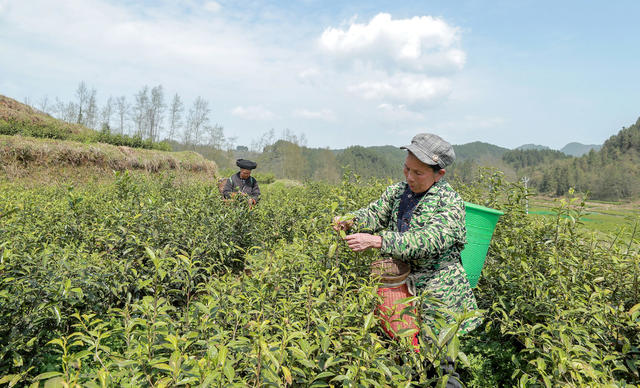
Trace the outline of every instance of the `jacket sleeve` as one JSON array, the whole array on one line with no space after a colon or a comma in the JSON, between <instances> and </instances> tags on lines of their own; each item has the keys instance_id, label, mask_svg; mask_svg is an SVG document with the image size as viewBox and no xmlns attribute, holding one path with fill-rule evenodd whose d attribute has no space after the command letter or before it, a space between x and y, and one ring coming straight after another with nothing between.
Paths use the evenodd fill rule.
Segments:
<instances>
[{"instance_id":1,"label":"jacket sleeve","mask_svg":"<svg viewBox=\"0 0 640 388\"><path fill-rule=\"evenodd\" d=\"M446 201L438 202L438 209L419 227L414 227L403 233L388 231L381 231L382 241L381 254L390 255L395 258L410 262L420 259L422 265L437 264L441 256L457 245L462 247L466 240L465 217L465 208L462 200Z\"/></svg>"},{"instance_id":2,"label":"jacket sleeve","mask_svg":"<svg viewBox=\"0 0 640 388\"><path fill-rule=\"evenodd\" d=\"M228 178L223 190L223 196L225 199L229 199L233 190L233 176L229 178Z\"/></svg>"},{"instance_id":3,"label":"jacket sleeve","mask_svg":"<svg viewBox=\"0 0 640 388\"><path fill-rule=\"evenodd\" d=\"M256 179L254 177L254 184L252 188L252 193L251 191L250 197L254 199L256 202L257 203L260 199L260 195L261 195L258 183Z\"/></svg>"},{"instance_id":4,"label":"jacket sleeve","mask_svg":"<svg viewBox=\"0 0 640 388\"><path fill-rule=\"evenodd\" d=\"M389 186L378 200L372 202L366 207L358 210L353 213L354 217L354 225L352 229L352 232L366 231L374 233L388 227L390 220L392 217L393 204L392 202L395 191L393 186Z\"/></svg>"}]
</instances>

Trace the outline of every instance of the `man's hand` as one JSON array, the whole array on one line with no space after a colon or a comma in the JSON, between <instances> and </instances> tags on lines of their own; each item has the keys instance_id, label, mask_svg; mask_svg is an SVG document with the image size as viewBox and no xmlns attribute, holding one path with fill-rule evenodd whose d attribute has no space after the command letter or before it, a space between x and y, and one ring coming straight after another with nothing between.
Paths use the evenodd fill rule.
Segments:
<instances>
[{"instance_id":1,"label":"man's hand","mask_svg":"<svg viewBox=\"0 0 640 388\"><path fill-rule=\"evenodd\" d=\"M348 230L352 227L353 223L353 219L343 220L341 216L334 216L332 224L332 228L336 231L346 231Z\"/></svg>"},{"instance_id":2,"label":"man's hand","mask_svg":"<svg viewBox=\"0 0 640 388\"><path fill-rule=\"evenodd\" d=\"M382 246L382 237L373 235L366 233L357 233L350 235L346 236L344 240L346 241L350 249L351 249L355 252L363 251L369 248L373 248L380 249Z\"/></svg>"}]
</instances>

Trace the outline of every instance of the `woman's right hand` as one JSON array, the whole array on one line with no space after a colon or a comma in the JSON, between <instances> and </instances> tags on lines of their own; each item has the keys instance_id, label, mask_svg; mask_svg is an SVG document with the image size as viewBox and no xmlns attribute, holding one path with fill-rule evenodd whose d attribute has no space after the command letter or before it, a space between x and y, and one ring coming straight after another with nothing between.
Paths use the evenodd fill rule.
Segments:
<instances>
[{"instance_id":1,"label":"woman's right hand","mask_svg":"<svg viewBox=\"0 0 640 388\"><path fill-rule=\"evenodd\" d=\"M332 228L336 231L345 231L349 230L352 226L353 225L353 221L352 219L342 220L344 219L340 216L334 216L332 224Z\"/></svg>"}]
</instances>

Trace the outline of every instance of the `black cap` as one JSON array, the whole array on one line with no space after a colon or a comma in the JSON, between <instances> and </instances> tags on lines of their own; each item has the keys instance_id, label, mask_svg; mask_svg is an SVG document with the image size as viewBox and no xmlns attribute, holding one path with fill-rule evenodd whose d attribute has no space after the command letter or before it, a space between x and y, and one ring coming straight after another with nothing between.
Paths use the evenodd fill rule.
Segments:
<instances>
[{"instance_id":1,"label":"black cap","mask_svg":"<svg viewBox=\"0 0 640 388\"><path fill-rule=\"evenodd\" d=\"M239 168L244 169L251 170L256 168L257 167L257 163L249 160L243 159L237 159L236 164Z\"/></svg>"}]
</instances>

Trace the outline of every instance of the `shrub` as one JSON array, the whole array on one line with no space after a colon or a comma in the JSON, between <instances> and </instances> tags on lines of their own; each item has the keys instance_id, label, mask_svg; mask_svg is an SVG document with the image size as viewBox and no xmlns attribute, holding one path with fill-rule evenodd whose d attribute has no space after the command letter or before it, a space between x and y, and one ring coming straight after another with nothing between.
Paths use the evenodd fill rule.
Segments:
<instances>
[{"instance_id":1,"label":"shrub","mask_svg":"<svg viewBox=\"0 0 640 388\"><path fill-rule=\"evenodd\" d=\"M329 227L332 217L363 206L383 192L386 182L345 179L338 185L310 182L297 187L266 186L261 204L251 208L243 200L223 202L214 186L203 183L177 185L171 175L157 180L118 173L113 185L42 187L31 190L3 183L0 192L0 376L0 382L25 385L38 382L108 386L173 385L276 386L387 386L434 385L440 377L426 378L425 367L437 364L445 352L461 363L462 376L470 386L590 386L623 385L638 381L640 335L637 236L628 241L604 240L581 229L577 221L582 210L580 197L559 202L554 220L526 216L523 204L529 194L522 186L505 182L500 172L484 170L475 184L457 187L464 199L503 210L476 293L481 307L486 310L484 327L459 338L455 326L470 315L458 314L458 323L437 327L442 335L422 344L418 354L406 340L390 341L377 326L373 310L379 301L368 268L376 253L351 253Z\"/></svg>"}]
</instances>

